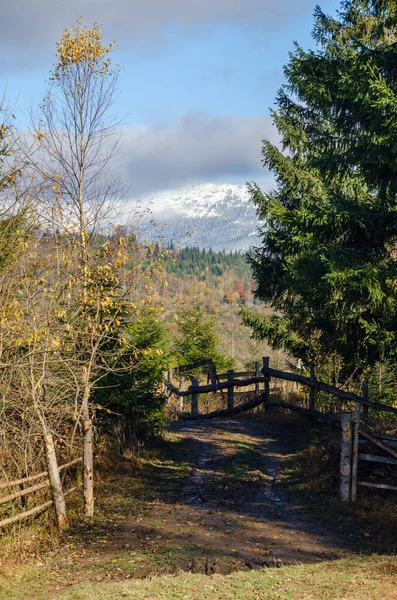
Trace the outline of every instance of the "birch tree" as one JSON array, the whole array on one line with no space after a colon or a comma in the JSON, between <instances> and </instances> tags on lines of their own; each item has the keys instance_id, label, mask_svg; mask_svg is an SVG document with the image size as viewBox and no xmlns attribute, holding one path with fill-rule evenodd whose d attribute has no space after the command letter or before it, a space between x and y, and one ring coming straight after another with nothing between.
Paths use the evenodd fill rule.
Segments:
<instances>
[{"instance_id":1,"label":"birch tree","mask_svg":"<svg viewBox=\"0 0 397 600\"><path fill-rule=\"evenodd\" d=\"M62 268L68 272L63 287L63 307L75 332L76 371L81 403L79 411L84 430L84 495L86 516L92 516L94 508L92 440L93 434L89 400L98 372L98 364L103 371L107 362L103 350L109 343L124 307L123 303L115 300L118 283L117 271L123 260L123 239L109 261L109 246L99 249L96 237L100 228L105 226L113 214L114 203L120 193L120 188L112 170L114 158L119 147L120 137L120 124L111 112L115 99L119 69L112 69L110 56L112 45L104 47L101 32L96 22L90 30L79 19L74 27L65 29L56 47L56 62L52 71L48 90L37 116L33 119L32 136L38 148L29 158L33 168L40 176L43 189L43 208L41 217L53 235L58 234L62 237Z\"/></svg>"}]
</instances>

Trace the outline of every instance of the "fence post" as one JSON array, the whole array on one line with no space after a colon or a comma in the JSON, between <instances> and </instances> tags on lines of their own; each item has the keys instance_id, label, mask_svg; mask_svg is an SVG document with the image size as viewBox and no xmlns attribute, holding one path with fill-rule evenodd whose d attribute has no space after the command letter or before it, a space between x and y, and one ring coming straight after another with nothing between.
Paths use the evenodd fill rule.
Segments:
<instances>
[{"instance_id":1,"label":"fence post","mask_svg":"<svg viewBox=\"0 0 397 600\"><path fill-rule=\"evenodd\" d=\"M310 388L309 399L309 410L313 410L315 406L315 396L316 392L315 387L311 386ZM315 367L313 362L311 362L310 365L310 377L313 382L315 381Z\"/></svg>"},{"instance_id":2,"label":"fence post","mask_svg":"<svg viewBox=\"0 0 397 600\"><path fill-rule=\"evenodd\" d=\"M364 400L368 402L368 382L364 381L362 385L362 395ZM363 420L368 423L368 407L367 405L363 405Z\"/></svg>"},{"instance_id":3,"label":"fence post","mask_svg":"<svg viewBox=\"0 0 397 600\"><path fill-rule=\"evenodd\" d=\"M357 402L354 417L354 432L353 436L352 457L351 489L351 501L356 503L357 497L357 491L358 469L359 443L359 437L360 415L360 404L361 403Z\"/></svg>"},{"instance_id":4,"label":"fence post","mask_svg":"<svg viewBox=\"0 0 397 600\"><path fill-rule=\"evenodd\" d=\"M348 502L350 499L350 494L352 454L352 437L351 418L351 414L345 412L341 414L341 430L342 434L341 447L340 470L340 497L343 502Z\"/></svg>"},{"instance_id":5,"label":"fence post","mask_svg":"<svg viewBox=\"0 0 397 600\"><path fill-rule=\"evenodd\" d=\"M269 399L270 389L270 384L269 386L270 378L264 371L264 380L265 378L264 385L264 390L266 397L266 399ZM263 357L263 369L265 369L269 367L269 357Z\"/></svg>"},{"instance_id":6,"label":"fence post","mask_svg":"<svg viewBox=\"0 0 397 600\"><path fill-rule=\"evenodd\" d=\"M228 386L227 395L227 406L228 410L233 409L234 405L234 387L232 384L229 388ZM232 383L234 379L234 370L228 370L227 374L227 378L229 383Z\"/></svg>"},{"instance_id":7,"label":"fence post","mask_svg":"<svg viewBox=\"0 0 397 600\"><path fill-rule=\"evenodd\" d=\"M191 415L194 416L198 416L199 413L198 408L198 396L197 392L192 394L191 407ZM189 389L198 386L198 381L196 377L190 376L191 381L192 385Z\"/></svg>"},{"instance_id":8,"label":"fence post","mask_svg":"<svg viewBox=\"0 0 397 600\"><path fill-rule=\"evenodd\" d=\"M265 401L263 404L263 410L265 411L267 410L266 403L270 398L270 377L264 372L263 371L264 379L264 395ZM269 357L263 357L263 369L265 369L269 367L269 361L270 361Z\"/></svg>"},{"instance_id":9,"label":"fence post","mask_svg":"<svg viewBox=\"0 0 397 600\"><path fill-rule=\"evenodd\" d=\"M216 365L213 363L212 362L210 366L211 372L211 384L214 385L216 384L217 380L216 369Z\"/></svg>"},{"instance_id":10,"label":"fence post","mask_svg":"<svg viewBox=\"0 0 397 600\"><path fill-rule=\"evenodd\" d=\"M259 361L256 361L255 364L255 377L258 378L260 377L260 370ZM255 385L255 397L259 395L259 382L256 382Z\"/></svg>"},{"instance_id":11,"label":"fence post","mask_svg":"<svg viewBox=\"0 0 397 600\"><path fill-rule=\"evenodd\" d=\"M178 411L182 412L183 410L183 396L178 396L178 401L177 399L178 405ZM184 378L185 377L181 376L179 384L179 390L182 391L183 389L184 382Z\"/></svg>"}]
</instances>

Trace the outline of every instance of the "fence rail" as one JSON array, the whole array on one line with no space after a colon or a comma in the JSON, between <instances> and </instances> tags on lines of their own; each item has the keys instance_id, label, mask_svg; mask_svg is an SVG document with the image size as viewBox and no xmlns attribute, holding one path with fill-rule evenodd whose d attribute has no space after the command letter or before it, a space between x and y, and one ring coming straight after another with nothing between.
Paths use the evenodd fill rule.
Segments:
<instances>
[{"instance_id":1,"label":"fence rail","mask_svg":"<svg viewBox=\"0 0 397 600\"><path fill-rule=\"evenodd\" d=\"M32 494L40 490L50 486L47 471L16 480L0 483L0 491L29 483L45 477L44 481L37 484L1 497L0 498L0 505L2 505L27 495ZM0 521L0 528L13 524L22 520L36 515L42 512L48 508L53 504L53 500L49 500L28 510L4 519ZM58 467L58 470L61 471L82 462L82 456ZM65 496L71 493L83 485L81 483L64 492Z\"/></svg>"},{"instance_id":2,"label":"fence rail","mask_svg":"<svg viewBox=\"0 0 397 600\"><path fill-rule=\"evenodd\" d=\"M311 391L309 402L309 408L314 410L315 404L315 390L322 391L340 399L343 402L351 402L358 403L367 408L371 408L375 410L397 414L397 408L378 402L369 401L367 395L367 387L364 383L362 396L342 389L316 379L314 375L314 368L311 366L311 377L307 377L299 374L278 370L268 366L268 359L264 359L264 364L261 370L262 376L255 376L255 373L247 371L243 372L238 372L230 371L227 373L217 375L217 380L226 379L226 381L204 385L193 384L186 390L182 390L177 387L169 380L165 380L166 387L173 393L180 397L194 396L226 390L236 387L241 388L261 384L267 384L270 378L274 378L292 382L309 387ZM193 365L188 365L190 371L194 365L206 364L210 361L202 361ZM246 377L252 375L251 377L244 379L239 379L239 377Z\"/></svg>"},{"instance_id":3,"label":"fence rail","mask_svg":"<svg viewBox=\"0 0 397 600\"><path fill-rule=\"evenodd\" d=\"M7 488L12 487L33 481L41 478L45 476L45 477L49 476L47 471L43 471L43 472L30 476L20 479L7 482L0 483L0 491ZM58 470L61 471L65 469L75 465L82 461L81 457L73 460L58 467Z\"/></svg>"}]
</instances>

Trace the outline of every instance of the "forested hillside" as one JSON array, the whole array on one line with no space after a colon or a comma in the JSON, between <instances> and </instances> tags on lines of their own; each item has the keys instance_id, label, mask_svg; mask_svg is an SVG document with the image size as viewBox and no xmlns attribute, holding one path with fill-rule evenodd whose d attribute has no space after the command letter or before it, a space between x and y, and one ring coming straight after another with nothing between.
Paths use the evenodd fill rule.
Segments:
<instances>
[{"instance_id":1,"label":"forested hillside","mask_svg":"<svg viewBox=\"0 0 397 600\"><path fill-rule=\"evenodd\" d=\"M225 355L232 358L236 367L241 368L270 353L278 361L285 357L285 353L273 352L266 342L255 342L251 339L252 331L242 324L238 311L241 306L252 307L256 302L253 293L254 282L252 276L247 254L239 252L215 252L211 250L201 250L195 247L188 247L173 250L172 245L164 252L165 281L163 287L157 291L157 297L164 309L161 317L173 334L177 328L178 311L183 307L197 305L204 314L208 314L215 319L215 326L220 342L220 348ZM268 311L266 307L257 307L261 314Z\"/></svg>"},{"instance_id":2,"label":"forested hillside","mask_svg":"<svg viewBox=\"0 0 397 600\"><path fill-rule=\"evenodd\" d=\"M184 293L188 295L197 294L206 295L209 308L212 303L224 302L229 303L252 302L252 293L253 282L251 272L246 253L236 252L229 253L203 250L193 247L187 247L180 250L169 250L166 255L165 265L168 276L169 286L172 286L172 292L178 294L178 288L184 280L185 284L184 289L180 290L182 299Z\"/></svg>"}]
</instances>

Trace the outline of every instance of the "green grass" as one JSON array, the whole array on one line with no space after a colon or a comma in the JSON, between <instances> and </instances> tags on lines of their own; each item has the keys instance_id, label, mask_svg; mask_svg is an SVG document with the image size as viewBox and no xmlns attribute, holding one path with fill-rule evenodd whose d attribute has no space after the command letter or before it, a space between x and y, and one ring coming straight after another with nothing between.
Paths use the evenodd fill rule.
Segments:
<instances>
[{"instance_id":1,"label":"green grass","mask_svg":"<svg viewBox=\"0 0 397 600\"><path fill-rule=\"evenodd\" d=\"M41 592L32 588L26 574L4 588L0 579L0 600L22 600L33 598L37 600L48 600L55 597L64 600L119 600L126 597L132 600L267 600L376 600L395 600L397 593L397 562L395 558L373 556L349 559L313 565L299 565L259 571L240 572L225 576L216 575L210 577L185 573L177 576L156 577L145 580L135 580L112 583L89 584L73 586L67 591Z\"/></svg>"}]
</instances>

